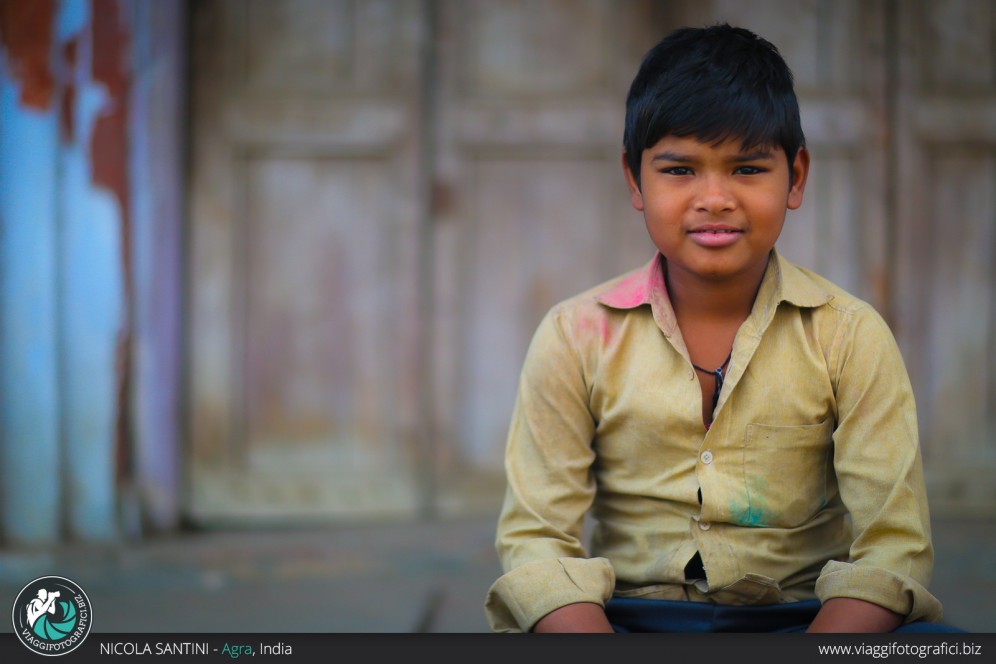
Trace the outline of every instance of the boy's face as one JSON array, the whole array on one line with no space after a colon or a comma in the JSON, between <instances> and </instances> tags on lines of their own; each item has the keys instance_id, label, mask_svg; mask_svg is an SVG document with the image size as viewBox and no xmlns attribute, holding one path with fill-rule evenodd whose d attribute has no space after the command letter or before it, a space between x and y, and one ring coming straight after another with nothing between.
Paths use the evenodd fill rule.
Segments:
<instances>
[{"instance_id":1,"label":"boy's face","mask_svg":"<svg viewBox=\"0 0 996 664\"><path fill-rule=\"evenodd\" d=\"M634 208L643 213L650 236L668 262L669 276L716 283L761 276L770 252L781 232L786 211L801 206L809 165L809 153L802 148L791 166L781 147L754 148L743 152L739 139L728 140L718 145L703 143L692 137L666 136L642 154L640 186L622 158Z\"/></svg>"}]
</instances>

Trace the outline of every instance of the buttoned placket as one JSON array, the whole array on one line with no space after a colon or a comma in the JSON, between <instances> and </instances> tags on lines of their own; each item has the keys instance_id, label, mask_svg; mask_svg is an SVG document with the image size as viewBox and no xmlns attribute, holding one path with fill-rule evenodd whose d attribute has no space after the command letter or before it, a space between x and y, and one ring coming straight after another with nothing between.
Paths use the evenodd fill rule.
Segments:
<instances>
[{"instance_id":1,"label":"buttoned placket","mask_svg":"<svg viewBox=\"0 0 996 664\"><path fill-rule=\"evenodd\" d=\"M701 393L687 348L671 308L664 305L659 307L660 299L651 299L652 310L656 322L670 345L684 360L687 366L687 377L690 383L689 397L694 403L694 410L701 421ZM702 467L711 467L714 459L713 452L707 448L711 429L703 426L702 435L696 450L697 459L696 476L698 480L698 493L699 513L692 517L694 523L691 527L699 530L699 535L692 538L694 545L693 552L697 551L702 558L704 570L708 570L709 561L698 543L698 537L704 536L713 527L710 522L702 520L702 509L705 498L703 488ZM708 581L700 579L693 582L700 592L708 592ZM669 303L665 294L663 302ZM682 560L682 566L687 561Z\"/></svg>"},{"instance_id":2,"label":"buttoned placket","mask_svg":"<svg viewBox=\"0 0 996 664\"><path fill-rule=\"evenodd\" d=\"M710 538L711 522L703 519L703 513L709 492L707 488L715 459L711 444L716 435L725 404L743 376L747 365L758 348L763 334L773 320L779 297L780 276L777 265L773 265L774 273L765 275L750 314L741 326L735 337L730 360L710 427L703 427L703 434L696 451L697 457L696 472L699 488L699 509L691 527L699 532L693 535L695 547L702 559L703 569L707 570L707 581L696 581L696 586L703 592L708 592L708 571L714 562L708 551L710 546L701 546ZM688 378L694 385L692 392L699 412L701 408L701 392L696 380L695 371L667 293L661 289L655 288L650 299L653 316L668 342L681 355L688 367ZM733 570L722 570L735 577L737 572ZM720 586L725 579L719 579Z\"/></svg>"}]
</instances>

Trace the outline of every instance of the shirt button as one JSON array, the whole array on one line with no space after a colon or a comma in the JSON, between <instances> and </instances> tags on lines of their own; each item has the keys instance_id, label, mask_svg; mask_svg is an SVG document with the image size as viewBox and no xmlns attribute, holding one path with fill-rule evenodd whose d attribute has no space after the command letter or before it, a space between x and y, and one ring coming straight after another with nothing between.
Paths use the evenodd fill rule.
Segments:
<instances>
[{"instance_id":1,"label":"shirt button","mask_svg":"<svg viewBox=\"0 0 996 664\"><path fill-rule=\"evenodd\" d=\"M713 460L713 454L708 450L701 452L700 458L703 464L711 464Z\"/></svg>"},{"instance_id":2,"label":"shirt button","mask_svg":"<svg viewBox=\"0 0 996 664\"><path fill-rule=\"evenodd\" d=\"M710 529L711 525L711 523L706 521L699 521L699 526L701 530L706 531Z\"/></svg>"}]
</instances>

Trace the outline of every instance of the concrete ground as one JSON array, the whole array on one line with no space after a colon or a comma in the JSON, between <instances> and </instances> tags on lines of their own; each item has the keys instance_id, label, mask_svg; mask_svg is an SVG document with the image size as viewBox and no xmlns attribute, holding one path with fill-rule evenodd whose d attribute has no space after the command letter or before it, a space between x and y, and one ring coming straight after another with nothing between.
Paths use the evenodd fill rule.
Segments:
<instances>
[{"instance_id":1,"label":"concrete ground","mask_svg":"<svg viewBox=\"0 0 996 664\"><path fill-rule=\"evenodd\" d=\"M0 550L0 609L9 608L17 592L31 579L48 574L66 576L83 586L94 607L94 633L399 632L487 632L482 606L486 591L500 572L493 548L493 517L433 522L371 525L302 530L222 531L183 534L114 546L68 545L55 551L35 552ZM934 526L937 565L931 588L945 605L947 621L974 632L996 632L996 521L937 521ZM11 632L10 622L0 620L0 631Z\"/></svg>"}]
</instances>

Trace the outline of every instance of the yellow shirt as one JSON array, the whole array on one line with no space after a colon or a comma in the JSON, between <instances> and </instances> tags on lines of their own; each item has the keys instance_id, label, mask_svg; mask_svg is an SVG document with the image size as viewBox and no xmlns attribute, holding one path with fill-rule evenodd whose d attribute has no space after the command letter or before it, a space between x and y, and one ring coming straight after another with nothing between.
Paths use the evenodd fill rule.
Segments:
<instances>
[{"instance_id":1,"label":"yellow shirt","mask_svg":"<svg viewBox=\"0 0 996 664\"><path fill-rule=\"evenodd\" d=\"M701 391L666 291L661 255L643 267L552 307L536 331L523 367L506 449L507 492L498 527L497 548L504 572L487 594L486 612L493 631L526 631L551 610L576 602L605 603L612 595L752 605L847 596L869 601L915 620L940 620L941 604L927 591L933 556L913 394L900 352L887 325L871 307L813 273L788 263L773 250L751 313L738 331L711 428L703 425ZM686 582L683 568L698 550L708 579ZM589 509L595 525L589 553L581 541L583 520Z\"/></svg>"}]
</instances>

